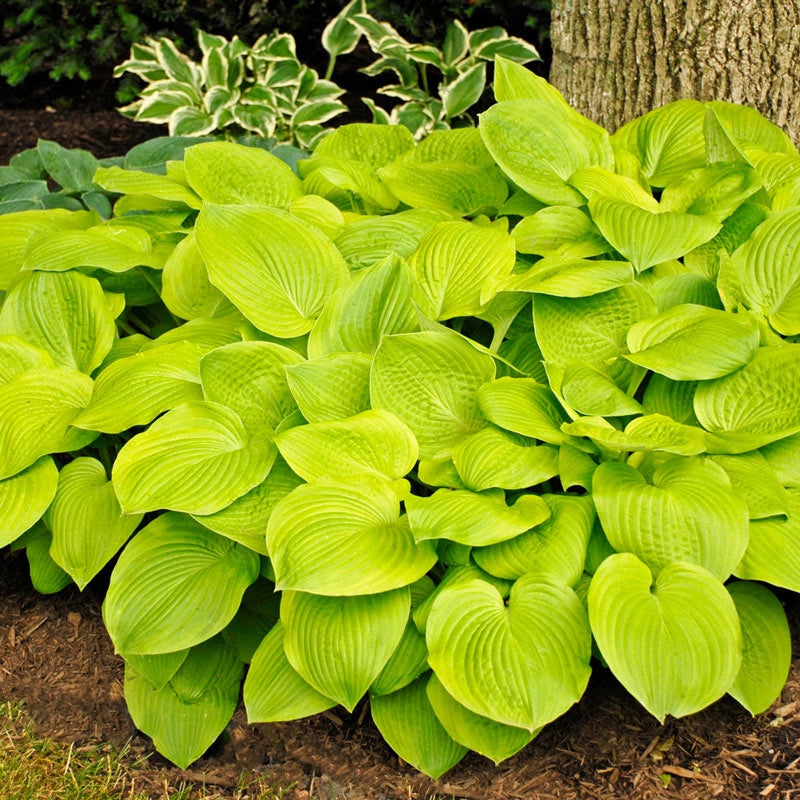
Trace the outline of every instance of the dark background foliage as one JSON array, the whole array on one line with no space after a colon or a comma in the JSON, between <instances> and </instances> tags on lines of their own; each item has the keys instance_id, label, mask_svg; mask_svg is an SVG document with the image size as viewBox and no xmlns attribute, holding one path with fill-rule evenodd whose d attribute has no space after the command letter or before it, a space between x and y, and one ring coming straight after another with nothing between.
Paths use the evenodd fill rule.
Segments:
<instances>
[{"instance_id":1,"label":"dark background foliage","mask_svg":"<svg viewBox=\"0 0 800 800\"><path fill-rule=\"evenodd\" d=\"M345 5L343 0L121 0L3 0L0 45L0 84L6 107L79 104L84 109L109 107L114 104L114 95L121 87L112 77L113 67L127 57L130 44L148 36L170 35L185 52L193 53L197 28L229 37L236 33L249 45L262 34L277 29L294 34L300 58L322 72L327 59L319 41L323 26ZM493 0L368 0L369 13L394 25L406 39L441 44L448 22L459 18L469 29L499 25L532 43L541 51L544 60L537 70L544 74L549 60L548 36L550 17L550 0L520 0L514 3ZM371 53L364 45L337 70L336 78L343 86L356 93L367 88L357 79L349 86L347 76L371 60Z\"/></svg>"}]
</instances>

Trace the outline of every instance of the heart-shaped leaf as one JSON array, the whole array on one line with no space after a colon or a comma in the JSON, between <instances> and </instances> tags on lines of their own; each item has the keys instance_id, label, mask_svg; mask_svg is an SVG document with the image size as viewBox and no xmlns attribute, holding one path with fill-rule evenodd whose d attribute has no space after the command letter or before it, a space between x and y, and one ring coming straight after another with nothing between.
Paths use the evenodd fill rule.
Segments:
<instances>
[{"instance_id":1,"label":"heart-shaped leaf","mask_svg":"<svg viewBox=\"0 0 800 800\"><path fill-rule=\"evenodd\" d=\"M58 484L58 471L51 456L43 456L26 469L13 476L0 480L0 549L17 539L40 519L52 501Z\"/></svg>"}]
</instances>

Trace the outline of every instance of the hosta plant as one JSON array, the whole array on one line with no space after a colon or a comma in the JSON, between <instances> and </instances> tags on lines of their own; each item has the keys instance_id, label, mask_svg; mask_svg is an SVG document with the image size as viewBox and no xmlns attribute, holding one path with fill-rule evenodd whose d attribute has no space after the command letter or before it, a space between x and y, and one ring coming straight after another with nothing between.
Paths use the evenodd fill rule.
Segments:
<instances>
[{"instance_id":1,"label":"hosta plant","mask_svg":"<svg viewBox=\"0 0 800 800\"><path fill-rule=\"evenodd\" d=\"M271 152L227 142L199 142L154 172L127 165L98 168L92 181L117 198L108 221L88 210L48 209L9 213L0 220L0 292L0 545L26 550L34 584L44 592L87 582L112 563L103 620L126 665L125 692L133 720L180 767L199 757L226 726L240 693L252 722L296 719L339 705L350 711L367 702L381 734L408 763L438 778L471 748L498 763L519 750L582 696L592 669L607 667L657 720L694 713L728 693L751 713L763 712L779 694L790 664L789 629L775 588L800 591L800 271L800 156L785 134L750 109L720 102L678 101L639 118L612 136L573 110L551 86L509 60L498 60L495 103L474 128L434 132L417 144L404 126L361 124L336 129L296 171Z\"/></svg>"}]
</instances>

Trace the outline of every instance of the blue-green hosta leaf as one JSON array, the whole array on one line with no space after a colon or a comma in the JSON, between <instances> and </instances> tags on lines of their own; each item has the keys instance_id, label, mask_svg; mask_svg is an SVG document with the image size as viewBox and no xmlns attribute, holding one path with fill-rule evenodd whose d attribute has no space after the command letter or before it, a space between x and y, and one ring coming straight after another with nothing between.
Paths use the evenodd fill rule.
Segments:
<instances>
[{"instance_id":1,"label":"blue-green hosta leaf","mask_svg":"<svg viewBox=\"0 0 800 800\"><path fill-rule=\"evenodd\" d=\"M203 642L222 630L234 617L246 589L259 575L259 556L226 538L213 533L183 514L167 513L158 517L135 536L122 552L112 573L103 611L105 625L118 652L143 655L174 652Z\"/></svg>"},{"instance_id":2,"label":"blue-green hosta leaf","mask_svg":"<svg viewBox=\"0 0 800 800\"><path fill-rule=\"evenodd\" d=\"M58 489L46 515L46 523L52 533L51 556L73 579L82 590L124 544L143 518L141 514L123 515L112 485L108 480L104 465L94 458L80 457L63 467L58 477Z\"/></svg>"},{"instance_id":3,"label":"blue-green hosta leaf","mask_svg":"<svg viewBox=\"0 0 800 800\"><path fill-rule=\"evenodd\" d=\"M337 478L363 474L380 474L391 480L402 478L411 470L418 460L419 449L416 440L406 424L393 414L376 408L345 419L298 426L280 433L275 440L281 454L296 473L309 483L321 477Z\"/></svg>"},{"instance_id":4,"label":"blue-green hosta leaf","mask_svg":"<svg viewBox=\"0 0 800 800\"><path fill-rule=\"evenodd\" d=\"M757 323L751 317L736 315L694 304L682 304L633 325L628 332L626 341L632 354L624 356L630 361L674 380L683 381L708 380L725 376L744 366L752 359L759 347L760 335Z\"/></svg>"},{"instance_id":5,"label":"blue-green hosta leaf","mask_svg":"<svg viewBox=\"0 0 800 800\"><path fill-rule=\"evenodd\" d=\"M485 546L508 540L544 522L550 515L550 509L538 495L521 495L511 507L506 504L505 494L501 489L479 493L463 490L438 489L431 497L408 496L405 501L409 524L416 540L444 539L472 546Z\"/></svg>"},{"instance_id":6,"label":"blue-green hosta leaf","mask_svg":"<svg viewBox=\"0 0 800 800\"><path fill-rule=\"evenodd\" d=\"M385 695L394 692L406 686L428 670L427 657L427 647L424 636L418 630L413 621L409 620L398 645L379 675L370 687L370 696ZM412 607L415 605L412 590Z\"/></svg>"},{"instance_id":7,"label":"blue-green hosta leaf","mask_svg":"<svg viewBox=\"0 0 800 800\"><path fill-rule=\"evenodd\" d=\"M441 330L385 336L376 353L371 372L370 391L373 406L393 412L408 425L419 443L421 458L444 457L463 439L485 427L485 420L478 406L477 389L495 377L494 361L489 355L479 352L464 339L453 332Z\"/></svg>"},{"instance_id":8,"label":"blue-green hosta leaf","mask_svg":"<svg viewBox=\"0 0 800 800\"><path fill-rule=\"evenodd\" d=\"M202 143L189 148L185 152L186 179L191 187L203 201L218 204L245 204L261 206L285 206L302 195L302 184L290 167L274 155L259 147L249 147L230 142L217 141Z\"/></svg>"},{"instance_id":9,"label":"blue-green hosta leaf","mask_svg":"<svg viewBox=\"0 0 800 800\"><path fill-rule=\"evenodd\" d=\"M158 655L139 655L125 654L124 658L126 666L131 668L138 676L145 678L159 689L164 688L174 676L188 657L190 650L186 649Z\"/></svg>"},{"instance_id":10,"label":"blue-green hosta leaf","mask_svg":"<svg viewBox=\"0 0 800 800\"><path fill-rule=\"evenodd\" d=\"M203 399L200 383L199 362L203 350L191 342L176 342L118 359L101 371L95 382L90 403L72 422L77 427L109 433L118 433L135 426L147 424L163 412L178 405Z\"/></svg>"},{"instance_id":11,"label":"blue-green hosta leaf","mask_svg":"<svg viewBox=\"0 0 800 800\"><path fill-rule=\"evenodd\" d=\"M124 692L135 726L150 736L159 752L183 770L201 756L222 732L234 713L238 700L243 665L231 647L220 638L215 638L192 649L181 666L166 686L161 689L131 669L126 669Z\"/></svg>"},{"instance_id":12,"label":"blue-green hosta leaf","mask_svg":"<svg viewBox=\"0 0 800 800\"><path fill-rule=\"evenodd\" d=\"M784 335L794 335L800 333L800 280L796 267L796 254L800 244L800 209L795 208L775 213L759 226L745 243L732 254L732 261L747 307L766 316L774 329Z\"/></svg>"},{"instance_id":13,"label":"blue-green hosta leaf","mask_svg":"<svg viewBox=\"0 0 800 800\"><path fill-rule=\"evenodd\" d=\"M552 255L544 257L527 270L511 276L504 288L508 291L527 292L572 298L590 296L606 292L631 282L635 276L632 265L625 261L596 261L559 255Z\"/></svg>"},{"instance_id":14,"label":"blue-green hosta leaf","mask_svg":"<svg viewBox=\"0 0 800 800\"><path fill-rule=\"evenodd\" d=\"M443 686L454 699L475 713L501 723L526 729L531 733L563 713L579 699L586 687L590 673L591 638L586 611L576 594L569 588L539 582L535 576L524 576L514 584L507 605L495 587L480 579L466 581L442 590L433 602L426 629L430 663Z\"/></svg>"},{"instance_id":15,"label":"blue-green hosta leaf","mask_svg":"<svg viewBox=\"0 0 800 800\"><path fill-rule=\"evenodd\" d=\"M7 296L0 311L0 334L13 334L49 352L58 366L68 367L89 373L100 365L111 347L115 336L114 318L99 282L78 272L60 273L34 273L21 280Z\"/></svg>"},{"instance_id":16,"label":"blue-green hosta leaf","mask_svg":"<svg viewBox=\"0 0 800 800\"><path fill-rule=\"evenodd\" d=\"M558 474L558 450L546 445L536 445L533 440L490 426L476 433L454 448L452 458L459 475L468 489L477 492L496 487L507 489L521 489L536 485Z\"/></svg>"},{"instance_id":17,"label":"blue-green hosta leaf","mask_svg":"<svg viewBox=\"0 0 800 800\"><path fill-rule=\"evenodd\" d=\"M286 368L287 381L295 401L306 420L315 423L351 417L370 408L370 373L373 359L369 354L342 352L318 357Z\"/></svg>"},{"instance_id":18,"label":"blue-green hosta leaf","mask_svg":"<svg viewBox=\"0 0 800 800\"><path fill-rule=\"evenodd\" d=\"M99 168L95 174L94 182L108 191L125 195L144 196L156 198L181 205L193 209L198 209L202 206L202 202L195 192L182 182L166 175L160 175L147 171L142 171L135 169L123 169L116 166L104 168Z\"/></svg>"},{"instance_id":19,"label":"blue-green hosta leaf","mask_svg":"<svg viewBox=\"0 0 800 800\"><path fill-rule=\"evenodd\" d=\"M764 456L779 482L785 487L800 487L800 433L781 439L760 449L760 453Z\"/></svg>"},{"instance_id":20,"label":"blue-green hosta leaf","mask_svg":"<svg viewBox=\"0 0 800 800\"><path fill-rule=\"evenodd\" d=\"M576 361L570 363L564 370L560 390L563 397L567 404L582 414L602 416L625 416L642 413L642 407L635 399L621 389L611 378L606 371L597 366Z\"/></svg>"},{"instance_id":21,"label":"blue-green hosta leaf","mask_svg":"<svg viewBox=\"0 0 800 800\"><path fill-rule=\"evenodd\" d=\"M223 206L206 203L198 217L196 229L197 243L211 280L257 328L276 336L286 338L308 333L326 300L334 291L347 283L348 275L345 263L334 246L316 229L279 210L244 206Z\"/></svg>"},{"instance_id":22,"label":"blue-green hosta leaf","mask_svg":"<svg viewBox=\"0 0 800 800\"><path fill-rule=\"evenodd\" d=\"M528 573L534 573L542 581L561 585L574 586L582 574L589 540L595 517L595 508L589 497L542 495L543 499L550 511L550 517L538 526L507 541L473 550L472 555L476 563L488 573L500 578L515 580Z\"/></svg>"},{"instance_id":23,"label":"blue-green hosta leaf","mask_svg":"<svg viewBox=\"0 0 800 800\"><path fill-rule=\"evenodd\" d=\"M800 490L793 488L787 489L788 517L777 516L767 519L755 520L750 523L750 537L747 549L741 562L735 570L735 575L740 578L763 581L795 591L800 591Z\"/></svg>"},{"instance_id":24,"label":"blue-green hosta leaf","mask_svg":"<svg viewBox=\"0 0 800 800\"><path fill-rule=\"evenodd\" d=\"M412 299L413 284L410 271L402 259L390 254L380 262L357 273L350 285L339 290L328 300L309 337L308 350L310 358L343 351L366 353L374 353L384 335L411 332L420 329Z\"/></svg>"},{"instance_id":25,"label":"blue-green hosta leaf","mask_svg":"<svg viewBox=\"0 0 800 800\"><path fill-rule=\"evenodd\" d=\"M655 470L650 483L632 466L618 462L605 462L594 473L592 492L598 514L609 542L617 551L633 553L655 573L676 562L696 564L703 567L720 580L725 580L740 562L748 544L748 511L745 502L733 492L729 478L721 467L707 459L675 457L665 461Z\"/></svg>"},{"instance_id":26,"label":"blue-green hosta leaf","mask_svg":"<svg viewBox=\"0 0 800 800\"><path fill-rule=\"evenodd\" d=\"M271 467L277 451L271 440L251 437L237 413L218 403L200 401L181 405L161 417L146 430L131 438L119 452L113 468L112 479L115 490L125 513L137 513L162 509L169 509L194 514L211 514L225 507L263 481Z\"/></svg>"},{"instance_id":27,"label":"blue-green hosta leaf","mask_svg":"<svg viewBox=\"0 0 800 800\"><path fill-rule=\"evenodd\" d=\"M790 632L784 609L777 597L763 585L747 581L736 581L727 587L738 613L742 631L744 646L741 666L735 681L727 691L753 715L763 713L778 698L787 678L791 664L792 648Z\"/></svg>"},{"instance_id":28,"label":"blue-green hosta leaf","mask_svg":"<svg viewBox=\"0 0 800 800\"><path fill-rule=\"evenodd\" d=\"M52 459L49 455L39 459L26 469L13 476L0 480L0 549L17 539L39 520L53 500L58 482L58 471Z\"/></svg>"},{"instance_id":29,"label":"blue-green hosta leaf","mask_svg":"<svg viewBox=\"0 0 800 800\"><path fill-rule=\"evenodd\" d=\"M92 381L86 374L60 367L31 369L0 386L0 480L17 474L47 454L79 449L89 443L96 434L87 434L70 427L72 420L88 404L92 389Z\"/></svg>"},{"instance_id":30,"label":"blue-green hosta leaf","mask_svg":"<svg viewBox=\"0 0 800 800\"><path fill-rule=\"evenodd\" d=\"M278 621L263 640L253 656L244 685L243 697L249 723L287 721L317 714L336 705L335 701L319 693L298 674L288 661L284 649L285 633L282 622Z\"/></svg>"},{"instance_id":31,"label":"blue-green hosta leaf","mask_svg":"<svg viewBox=\"0 0 800 800\"><path fill-rule=\"evenodd\" d=\"M733 446L740 445L740 449L731 452L741 452L757 448L800 431L800 405L797 401L800 391L800 344L787 344L760 348L750 362L740 370L718 380L700 383L694 397L694 410L701 425L724 442L730 440Z\"/></svg>"},{"instance_id":32,"label":"blue-green hosta leaf","mask_svg":"<svg viewBox=\"0 0 800 800\"><path fill-rule=\"evenodd\" d=\"M267 548L271 557L279 587L333 596L347 596L379 593L406 586L424 575L436 562L435 547L430 543L416 543L409 529L407 517L400 517L399 497L387 479L365 475L352 478L342 475L336 479L324 478L297 488L274 507L267 529Z\"/></svg>"},{"instance_id":33,"label":"blue-green hosta leaf","mask_svg":"<svg viewBox=\"0 0 800 800\"><path fill-rule=\"evenodd\" d=\"M503 287L514 266L516 258L513 239L499 227L486 227L463 221L441 222L423 236L409 264L420 291L420 305L424 313L432 319L443 320L458 316L472 316Z\"/></svg>"},{"instance_id":34,"label":"blue-green hosta leaf","mask_svg":"<svg viewBox=\"0 0 800 800\"><path fill-rule=\"evenodd\" d=\"M532 741L538 732L501 724L486 717L474 713L458 702L448 693L437 676L432 673L426 688L429 701L437 717L449 735L460 744L489 758L497 765L516 753Z\"/></svg>"},{"instance_id":35,"label":"blue-green hosta leaf","mask_svg":"<svg viewBox=\"0 0 800 800\"><path fill-rule=\"evenodd\" d=\"M662 723L668 714L681 717L698 711L721 697L734 682L742 660L742 634L734 603L722 583L703 568L692 564L672 564L662 569L654 580L650 569L629 552L606 557L593 577L589 591L589 613L593 634L601 652L614 674L631 694Z\"/></svg>"},{"instance_id":36,"label":"blue-green hosta leaf","mask_svg":"<svg viewBox=\"0 0 800 800\"><path fill-rule=\"evenodd\" d=\"M252 437L271 436L282 420L297 408L286 380L285 366L302 363L304 359L293 350L270 342L248 341L230 344L207 353L200 361L200 375L205 400L222 404L235 411Z\"/></svg>"},{"instance_id":37,"label":"blue-green hosta leaf","mask_svg":"<svg viewBox=\"0 0 800 800\"><path fill-rule=\"evenodd\" d=\"M501 101L480 116L480 128L485 144L503 172L521 188L536 198L550 205L581 206L584 201L583 196L566 182L578 168L595 165L613 169L614 158L607 133L577 114L553 113L554 106L547 100L524 100Z\"/></svg>"},{"instance_id":38,"label":"blue-green hosta leaf","mask_svg":"<svg viewBox=\"0 0 800 800\"><path fill-rule=\"evenodd\" d=\"M79 149L68 149L61 146L57 142L39 139L36 148L42 164L51 177L65 192L72 194L91 190L93 175L98 165L97 159L87 151Z\"/></svg>"},{"instance_id":39,"label":"blue-green hosta leaf","mask_svg":"<svg viewBox=\"0 0 800 800\"><path fill-rule=\"evenodd\" d=\"M757 451L732 456L714 456L713 461L723 467L731 482L735 494L746 502L751 520L762 519L774 516L786 516L788 512L788 498L784 488L765 457Z\"/></svg>"},{"instance_id":40,"label":"blue-green hosta leaf","mask_svg":"<svg viewBox=\"0 0 800 800\"><path fill-rule=\"evenodd\" d=\"M592 219L605 238L617 251L634 264L636 270L640 272L656 264L682 256L713 238L720 230L721 224L709 216L702 216L676 211L652 211L624 201L596 196L589 204Z\"/></svg>"},{"instance_id":41,"label":"blue-green hosta leaf","mask_svg":"<svg viewBox=\"0 0 800 800\"><path fill-rule=\"evenodd\" d=\"M282 592L281 617L285 631L284 649L290 664L314 689L344 706L351 711L380 673L400 641L408 619L410 604L409 590L405 587L390 592L350 597L329 597L293 591Z\"/></svg>"}]
</instances>

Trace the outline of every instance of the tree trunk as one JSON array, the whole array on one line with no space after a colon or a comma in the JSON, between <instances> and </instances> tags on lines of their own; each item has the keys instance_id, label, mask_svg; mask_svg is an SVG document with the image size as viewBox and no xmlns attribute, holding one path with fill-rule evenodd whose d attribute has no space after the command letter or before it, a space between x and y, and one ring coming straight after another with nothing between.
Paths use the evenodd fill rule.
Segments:
<instances>
[{"instance_id":1,"label":"tree trunk","mask_svg":"<svg viewBox=\"0 0 800 800\"><path fill-rule=\"evenodd\" d=\"M550 80L575 108L612 131L638 115L679 98L726 100L753 106L786 131L800 145L800 0L553 0L551 30L553 58Z\"/></svg>"}]
</instances>

